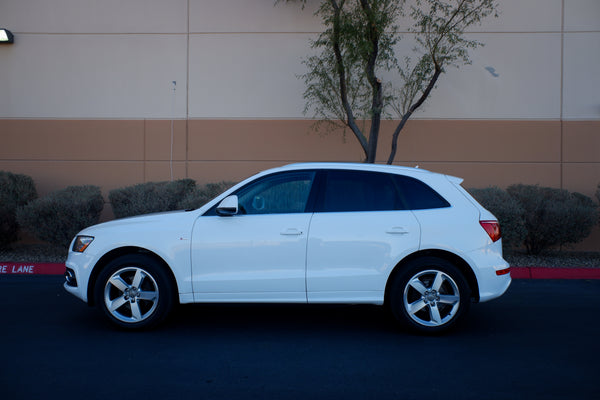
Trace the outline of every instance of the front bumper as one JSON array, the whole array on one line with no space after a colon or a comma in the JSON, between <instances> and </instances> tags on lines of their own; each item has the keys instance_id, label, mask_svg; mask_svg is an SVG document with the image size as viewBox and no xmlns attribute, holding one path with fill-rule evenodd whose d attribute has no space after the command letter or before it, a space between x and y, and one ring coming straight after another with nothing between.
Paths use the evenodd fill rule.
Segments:
<instances>
[{"instance_id":1,"label":"front bumper","mask_svg":"<svg viewBox=\"0 0 600 400\"><path fill-rule=\"evenodd\" d=\"M86 302L88 302L88 285L92 269L94 264L92 258L85 253L68 252L69 253L66 263L66 270L64 287L66 291Z\"/></svg>"}]
</instances>

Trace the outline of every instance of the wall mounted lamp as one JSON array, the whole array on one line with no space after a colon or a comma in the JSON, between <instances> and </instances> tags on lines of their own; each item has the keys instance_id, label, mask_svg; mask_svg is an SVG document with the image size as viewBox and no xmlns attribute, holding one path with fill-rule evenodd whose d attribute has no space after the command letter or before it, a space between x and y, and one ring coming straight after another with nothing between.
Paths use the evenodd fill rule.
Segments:
<instances>
[{"instance_id":1,"label":"wall mounted lamp","mask_svg":"<svg viewBox=\"0 0 600 400\"><path fill-rule=\"evenodd\" d=\"M9 30L0 28L0 44L10 44L14 43L14 36Z\"/></svg>"}]
</instances>

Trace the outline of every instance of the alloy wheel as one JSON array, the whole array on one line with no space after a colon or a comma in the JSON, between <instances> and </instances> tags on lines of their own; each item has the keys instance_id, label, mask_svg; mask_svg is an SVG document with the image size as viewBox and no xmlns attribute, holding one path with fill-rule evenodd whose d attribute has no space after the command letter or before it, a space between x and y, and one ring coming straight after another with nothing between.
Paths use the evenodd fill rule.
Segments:
<instances>
[{"instance_id":1,"label":"alloy wheel","mask_svg":"<svg viewBox=\"0 0 600 400\"><path fill-rule=\"evenodd\" d=\"M458 286L451 276L442 271L436 270L424 270L416 274L409 279L405 287L403 297L403 304L407 313L412 320L421 325L428 327L436 327L445 325L455 317L460 305L460 292Z\"/></svg>"},{"instance_id":2,"label":"alloy wheel","mask_svg":"<svg viewBox=\"0 0 600 400\"><path fill-rule=\"evenodd\" d=\"M137 267L127 267L118 270L110 276L105 285L103 298L107 311L115 318L120 321L127 323L137 323L143 321L151 316L157 307L159 299L159 288L154 278L144 269Z\"/></svg>"}]
</instances>

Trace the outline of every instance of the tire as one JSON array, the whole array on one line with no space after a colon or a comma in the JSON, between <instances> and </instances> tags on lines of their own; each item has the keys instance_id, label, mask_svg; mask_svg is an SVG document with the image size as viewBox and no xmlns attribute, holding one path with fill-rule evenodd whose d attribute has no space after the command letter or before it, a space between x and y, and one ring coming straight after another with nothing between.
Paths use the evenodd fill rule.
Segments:
<instances>
[{"instance_id":1,"label":"tire","mask_svg":"<svg viewBox=\"0 0 600 400\"><path fill-rule=\"evenodd\" d=\"M121 328L133 330L148 328L155 326L164 320L172 308L174 295L172 283L162 265L149 256L139 254L122 256L112 261L101 271L95 284L94 294L96 303L109 321Z\"/></svg>"},{"instance_id":2,"label":"tire","mask_svg":"<svg viewBox=\"0 0 600 400\"><path fill-rule=\"evenodd\" d=\"M439 334L454 328L467 312L470 304L470 290L467 282L462 273L451 263L443 259L432 257L423 257L412 261L403 267L403 271L393 278L390 297L390 308L395 318L404 326L415 332L429 334Z\"/></svg>"}]
</instances>

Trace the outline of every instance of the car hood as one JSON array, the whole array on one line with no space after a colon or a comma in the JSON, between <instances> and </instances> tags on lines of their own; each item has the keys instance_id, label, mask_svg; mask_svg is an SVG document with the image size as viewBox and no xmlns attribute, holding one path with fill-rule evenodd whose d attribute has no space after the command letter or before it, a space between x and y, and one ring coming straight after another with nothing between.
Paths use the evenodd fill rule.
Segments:
<instances>
[{"instance_id":1,"label":"car hood","mask_svg":"<svg viewBox=\"0 0 600 400\"><path fill-rule=\"evenodd\" d=\"M140 229L140 225L148 225L148 229L155 226L180 226L181 223L189 219L189 220L193 221L193 212L181 210L179 211L174 211L155 213L118 219L106 222L89 227L83 230L78 234L83 235L92 235L97 232L118 230L119 231L126 231L130 229Z\"/></svg>"}]
</instances>

